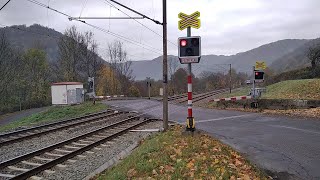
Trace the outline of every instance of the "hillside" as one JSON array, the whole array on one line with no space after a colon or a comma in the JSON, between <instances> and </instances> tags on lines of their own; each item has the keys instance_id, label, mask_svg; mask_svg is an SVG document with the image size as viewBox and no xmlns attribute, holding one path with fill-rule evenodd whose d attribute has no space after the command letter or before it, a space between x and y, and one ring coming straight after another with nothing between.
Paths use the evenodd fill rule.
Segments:
<instances>
[{"instance_id":1,"label":"hillside","mask_svg":"<svg viewBox=\"0 0 320 180\"><path fill-rule=\"evenodd\" d=\"M236 69L243 70L250 68L254 65L257 60L260 60L265 61L268 66L273 63L273 62L286 54L293 52L296 49L302 46L310 40L300 39L285 39L287 40L282 40L267 44L251 50L241 53L239 53L231 57L228 63L231 63Z\"/></svg>"},{"instance_id":2,"label":"hillside","mask_svg":"<svg viewBox=\"0 0 320 180\"><path fill-rule=\"evenodd\" d=\"M232 64L232 67L238 71L244 72L251 73L251 68L257 60L261 60L265 61L268 65L272 64L274 61L287 54L292 52L296 49L299 48L309 41L304 39L286 39L267 44L251 50L233 55L229 56L219 55L221 56L213 55L203 55L199 64L193 64L194 73L197 77L202 71L227 72L229 67L227 64ZM147 77L152 77L156 79L162 79L162 58L161 56L151 61L133 61L133 72L138 80L144 79ZM180 67L186 67L186 65L180 65L179 61L177 56L169 56L168 59L172 58L173 60L177 61Z\"/></svg>"},{"instance_id":3,"label":"hillside","mask_svg":"<svg viewBox=\"0 0 320 180\"><path fill-rule=\"evenodd\" d=\"M251 68L257 60L263 60L278 72L296 68L307 65L308 61L305 56L305 53L309 46L316 41L320 41L319 39L313 40L313 41L302 39L286 39L267 44L248 51L229 56L219 55L203 55L199 64L193 64L193 73L197 76L204 71L227 72L229 67L227 64L232 64L232 67L238 71L250 73L251 72ZM57 61L58 57L58 42L62 34L52 29L47 28L40 25L35 24L28 27L24 25L0 28L0 30L5 30L7 36L11 44L12 44L17 48L26 49L34 47L40 47L47 52L47 57L49 61ZM132 65L133 74L137 80L141 80L147 77L151 77L155 79L162 79L162 55L152 60L134 61ZM178 60L177 56L170 55L167 59L177 62L177 68L186 67L186 65L181 65ZM101 57L100 60L104 60Z\"/></svg>"},{"instance_id":4,"label":"hillside","mask_svg":"<svg viewBox=\"0 0 320 180\"><path fill-rule=\"evenodd\" d=\"M306 43L300 47L299 47L293 51L281 57L273 62L270 67L277 72L283 72L292 70L299 69L303 67L310 66L310 62L308 58L307 59L308 48L316 44L320 44L320 38L317 38Z\"/></svg>"},{"instance_id":5,"label":"hillside","mask_svg":"<svg viewBox=\"0 0 320 180\"><path fill-rule=\"evenodd\" d=\"M53 29L47 28L37 24L35 24L28 27L24 25L19 25L10 27L0 28L0 30L4 30L7 37L11 44L16 48L24 50L34 47L39 47L43 49L47 52L47 57L49 61L55 61L58 57L58 45L57 43L60 37L64 35L59 32L58 32Z\"/></svg>"},{"instance_id":6,"label":"hillside","mask_svg":"<svg viewBox=\"0 0 320 180\"><path fill-rule=\"evenodd\" d=\"M59 38L63 36L63 34L54 30L37 24L34 24L28 27L24 25L17 25L9 27L0 28L0 31L4 31L9 41L12 46L19 49L26 50L30 48L34 48L34 47L43 49L47 53L47 57L48 61L52 62L57 60L59 56L58 46ZM100 57L98 57L100 61L105 61Z\"/></svg>"},{"instance_id":7,"label":"hillside","mask_svg":"<svg viewBox=\"0 0 320 180\"><path fill-rule=\"evenodd\" d=\"M267 93L262 96L262 98L273 99L316 99L320 100L320 79L305 79L303 80L292 80L284 81L267 86Z\"/></svg>"},{"instance_id":8,"label":"hillside","mask_svg":"<svg viewBox=\"0 0 320 180\"><path fill-rule=\"evenodd\" d=\"M270 85L266 87L267 92L262 94L262 98L271 99L315 99L320 100L320 79L305 79L301 80L291 80L283 81ZM248 95L250 90L251 86L246 86L248 87L241 88L234 90L231 94L227 93L223 93L217 96L217 98L221 98L237 96L243 96Z\"/></svg>"}]
</instances>

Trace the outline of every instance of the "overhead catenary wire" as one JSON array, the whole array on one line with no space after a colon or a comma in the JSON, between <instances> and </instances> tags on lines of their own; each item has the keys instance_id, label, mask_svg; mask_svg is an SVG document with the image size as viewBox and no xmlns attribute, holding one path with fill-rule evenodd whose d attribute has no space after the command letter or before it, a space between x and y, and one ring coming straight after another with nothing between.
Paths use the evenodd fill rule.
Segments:
<instances>
[{"instance_id":1,"label":"overhead catenary wire","mask_svg":"<svg viewBox=\"0 0 320 180\"><path fill-rule=\"evenodd\" d=\"M84 21L79 19L76 19L74 20L85 24L91 27L103 32L107 34L109 34L122 40L130 43L141 47L146 49L157 54L162 54L160 50L148 45L140 43L136 41L126 37L110 31L94 25L92 24L90 24ZM28 1L42 7L47 8L60 14L66 16L70 21L71 16L67 14L57 10L35 0L26 0Z\"/></svg>"},{"instance_id":2,"label":"overhead catenary wire","mask_svg":"<svg viewBox=\"0 0 320 180\"><path fill-rule=\"evenodd\" d=\"M0 11L8 4L11 0L8 0L0 9Z\"/></svg>"},{"instance_id":3,"label":"overhead catenary wire","mask_svg":"<svg viewBox=\"0 0 320 180\"><path fill-rule=\"evenodd\" d=\"M163 38L163 36L155 31L144 24L133 18L128 14L123 11L111 3L109 2L112 0L103 0L106 2L111 6L113 7L124 14L138 23L144 27L160 37ZM177 44L174 43L168 40L167 40L168 42L177 47ZM145 18L144 15L143 17ZM141 15L140 13L139 15Z\"/></svg>"}]
</instances>

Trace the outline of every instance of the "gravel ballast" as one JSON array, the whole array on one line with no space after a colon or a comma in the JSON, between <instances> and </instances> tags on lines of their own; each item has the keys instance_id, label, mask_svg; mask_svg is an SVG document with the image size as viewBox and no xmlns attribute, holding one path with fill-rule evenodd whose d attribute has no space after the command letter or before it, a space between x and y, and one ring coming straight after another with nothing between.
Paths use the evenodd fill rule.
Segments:
<instances>
[{"instance_id":1,"label":"gravel ballast","mask_svg":"<svg viewBox=\"0 0 320 180\"><path fill-rule=\"evenodd\" d=\"M119 121L122 120L126 119L130 114L119 114L121 115L114 116L94 123L86 124L63 130L50 133L29 139L19 142L0 147L0 162L2 162L15 157L46 147L51 145L83 134L92 131L96 130L104 126L106 126Z\"/></svg>"},{"instance_id":2,"label":"gravel ballast","mask_svg":"<svg viewBox=\"0 0 320 180\"><path fill-rule=\"evenodd\" d=\"M45 179L53 179L51 180L60 179L73 180L77 180L85 178L90 174L110 160L116 156L129 147L135 144L145 138L153 132L130 132L123 135L113 140L108 143L103 143L108 146L97 146L97 148L92 149L82 154L82 155L86 157L75 157L71 160L75 160L75 162L64 162L63 165L68 165L62 168L56 166L49 171L54 171L54 173L50 173L44 172L37 176L42 177ZM142 126L136 129L151 129L158 128L158 129L162 127L162 121L154 121Z\"/></svg>"}]
</instances>

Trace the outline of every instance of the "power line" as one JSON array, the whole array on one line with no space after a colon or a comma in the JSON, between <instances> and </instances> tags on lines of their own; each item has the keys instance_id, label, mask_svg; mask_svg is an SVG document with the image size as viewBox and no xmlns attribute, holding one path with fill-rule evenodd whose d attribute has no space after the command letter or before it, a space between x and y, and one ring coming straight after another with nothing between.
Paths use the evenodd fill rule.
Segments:
<instances>
[{"instance_id":1,"label":"power line","mask_svg":"<svg viewBox=\"0 0 320 180\"><path fill-rule=\"evenodd\" d=\"M0 11L8 4L11 0L8 0L0 9Z\"/></svg>"},{"instance_id":2,"label":"power line","mask_svg":"<svg viewBox=\"0 0 320 180\"><path fill-rule=\"evenodd\" d=\"M106 33L130 43L141 47L158 54L161 54L159 49L156 49L151 46L144 44L138 42L134 40L118 34L94 25L92 24L90 24L84 21L79 19L75 19L75 21L81 22L85 24L103 32ZM45 8L47 8L58 13L67 17L68 17L69 20L73 18L71 16L67 14L52 8L35 0L26 0L28 1L35 4ZM158 50L159 52L157 52ZM147 47L149 48L146 48Z\"/></svg>"},{"instance_id":3,"label":"power line","mask_svg":"<svg viewBox=\"0 0 320 180\"><path fill-rule=\"evenodd\" d=\"M114 0L110 0L110 1L119 5L137 14L143 17L152 21L156 23L156 24L163 25L163 23L162 23L157 20L151 18L147 16L132 9Z\"/></svg>"},{"instance_id":4,"label":"power line","mask_svg":"<svg viewBox=\"0 0 320 180\"><path fill-rule=\"evenodd\" d=\"M109 2L109 0L103 0L106 2L111 6L113 7L124 14L138 23L152 32L162 38L164 37L158 33L144 24L131 17L131 16L126 13L118 8L116 6ZM174 43L168 40L167 41L177 47L177 44Z\"/></svg>"},{"instance_id":5,"label":"power line","mask_svg":"<svg viewBox=\"0 0 320 180\"><path fill-rule=\"evenodd\" d=\"M81 17L83 11L87 3L87 0L85 0L85 1L82 7L79 17Z\"/></svg>"}]
</instances>

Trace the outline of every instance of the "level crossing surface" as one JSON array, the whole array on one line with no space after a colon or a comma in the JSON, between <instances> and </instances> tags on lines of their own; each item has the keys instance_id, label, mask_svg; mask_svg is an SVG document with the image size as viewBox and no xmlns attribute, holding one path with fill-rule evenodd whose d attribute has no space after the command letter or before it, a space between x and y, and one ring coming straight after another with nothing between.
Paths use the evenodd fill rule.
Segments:
<instances>
[{"instance_id":1,"label":"level crossing surface","mask_svg":"<svg viewBox=\"0 0 320 180\"><path fill-rule=\"evenodd\" d=\"M257 113L243 112L227 110L218 110L194 107L193 111L196 123L196 129L204 130L214 137L229 145L245 155L249 160L264 169L274 172L281 179L320 179L320 119L312 119L273 115L268 115ZM162 106L161 102L153 100L140 99L137 100L105 101L105 103L119 109L133 110L153 116L158 118L162 118ZM169 120L178 122L185 125L186 121L186 106L174 104L169 104Z\"/></svg>"}]
</instances>

